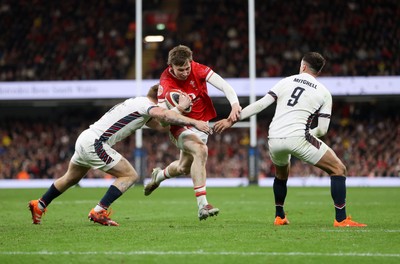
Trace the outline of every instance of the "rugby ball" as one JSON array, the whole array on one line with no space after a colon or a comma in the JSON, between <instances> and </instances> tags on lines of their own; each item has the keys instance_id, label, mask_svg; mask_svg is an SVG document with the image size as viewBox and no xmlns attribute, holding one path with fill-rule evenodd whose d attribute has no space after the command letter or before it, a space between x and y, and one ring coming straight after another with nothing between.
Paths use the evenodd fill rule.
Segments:
<instances>
[{"instance_id":1,"label":"rugby ball","mask_svg":"<svg viewBox=\"0 0 400 264\"><path fill-rule=\"evenodd\" d=\"M173 89L171 90L169 90L165 95L166 102L168 109L170 109L178 105L179 103L179 98L181 91ZM192 105L191 105L186 109L185 108L184 112L187 113L191 112L192 108Z\"/></svg>"}]
</instances>

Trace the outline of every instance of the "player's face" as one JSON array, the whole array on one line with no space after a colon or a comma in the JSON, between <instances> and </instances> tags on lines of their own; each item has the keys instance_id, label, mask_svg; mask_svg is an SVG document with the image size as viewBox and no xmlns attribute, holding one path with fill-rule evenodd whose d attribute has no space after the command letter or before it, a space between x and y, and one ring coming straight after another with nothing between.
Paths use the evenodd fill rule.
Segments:
<instances>
[{"instance_id":1,"label":"player's face","mask_svg":"<svg viewBox=\"0 0 400 264\"><path fill-rule=\"evenodd\" d=\"M182 66L180 66L172 65L172 69L173 73L176 77L177 79L182 80L186 80L188 77L191 71L191 65L189 60L187 60L185 64Z\"/></svg>"}]
</instances>

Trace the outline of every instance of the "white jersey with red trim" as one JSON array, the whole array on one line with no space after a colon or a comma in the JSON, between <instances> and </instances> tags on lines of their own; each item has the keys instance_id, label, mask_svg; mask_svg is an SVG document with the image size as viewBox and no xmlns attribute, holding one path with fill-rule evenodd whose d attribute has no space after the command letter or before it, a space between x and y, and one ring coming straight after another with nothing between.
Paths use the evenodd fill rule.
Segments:
<instances>
[{"instance_id":1,"label":"white jersey with red trim","mask_svg":"<svg viewBox=\"0 0 400 264\"><path fill-rule=\"evenodd\" d=\"M270 95L275 98L277 104L274 117L269 128L269 138L278 138L304 136L308 134L310 129L311 123L314 117L318 115L330 118L332 109L332 96L328 89L314 77L307 73L300 73L302 74L293 75L283 79L276 84L269 92Z\"/></svg>"},{"instance_id":2,"label":"white jersey with red trim","mask_svg":"<svg viewBox=\"0 0 400 264\"><path fill-rule=\"evenodd\" d=\"M150 109L157 106L146 97L137 97L128 99L112 108L107 112L96 122L90 126L90 130L96 133L99 137L99 141L105 142L111 146L127 137L137 130L143 127L148 122L151 117L149 114Z\"/></svg>"}]
</instances>

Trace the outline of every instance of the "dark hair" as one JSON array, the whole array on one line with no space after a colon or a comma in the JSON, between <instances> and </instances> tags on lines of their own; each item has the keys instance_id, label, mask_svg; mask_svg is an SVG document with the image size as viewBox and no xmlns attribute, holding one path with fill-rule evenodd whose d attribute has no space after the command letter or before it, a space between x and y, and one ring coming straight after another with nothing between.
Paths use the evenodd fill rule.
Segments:
<instances>
[{"instance_id":1,"label":"dark hair","mask_svg":"<svg viewBox=\"0 0 400 264\"><path fill-rule=\"evenodd\" d=\"M186 46L182 45L179 45L170 50L169 52L167 64L170 65L183 66L187 61L188 59L190 63L193 60L192 55L193 54L190 48Z\"/></svg>"},{"instance_id":2,"label":"dark hair","mask_svg":"<svg viewBox=\"0 0 400 264\"><path fill-rule=\"evenodd\" d=\"M302 60L308 64L309 68L317 74L319 74L324 66L326 62L325 58L319 53L315 52L308 52L303 56Z\"/></svg>"}]
</instances>

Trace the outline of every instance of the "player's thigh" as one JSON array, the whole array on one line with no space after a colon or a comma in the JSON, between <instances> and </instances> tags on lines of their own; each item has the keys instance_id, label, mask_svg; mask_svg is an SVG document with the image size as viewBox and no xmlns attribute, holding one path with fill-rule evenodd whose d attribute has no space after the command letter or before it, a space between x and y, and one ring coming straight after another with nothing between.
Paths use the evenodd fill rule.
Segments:
<instances>
[{"instance_id":1,"label":"player's thigh","mask_svg":"<svg viewBox=\"0 0 400 264\"><path fill-rule=\"evenodd\" d=\"M188 128L186 127L182 127L182 128L173 133L170 133L170 138L173 143L180 149L183 151L187 152L191 152L200 146L202 147L206 146L208 139L208 135L201 131L193 127Z\"/></svg>"},{"instance_id":2,"label":"player's thigh","mask_svg":"<svg viewBox=\"0 0 400 264\"><path fill-rule=\"evenodd\" d=\"M138 176L138 175L136 171L129 161L126 158L122 157L121 158L117 164L105 172L117 178L124 177L132 177L136 179Z\"/></svg>"},{"instance_id":3,"label":"player's thigh","mask_svg":"<svg viewBox=\"0 0 400 264\"><path fill-rule=\"evenodd\" d=\"M330 175L334 175L345 176L347 172L346 171L346 167L331 148L328 148L328 149L322 157L315 165L317 167L323 170L329 174Z\"/></svg>"},{"instance_id":4,"label":"player's thigh","mask_svg":"<svg viewBox=\"0 0 400 264\"><path fill-rule=\"evenodd\" d=\"M198 154L198 152L204 152L208 151L207 146L197 135L193 134L189 134L182 137L182 147L183 145L182 151L186 153L192 154Z\"/></svg>"},{"instance_id":5,"label":"player's thigh","mask_svg":"<svg viewBox=\"0 0 400 264\"><path fill-rule=\"evenodd\" d=\"M182 130L177 139L177 145L184 153L188 153L193 156L205 157L206 158L207 157L208 149L206 144L208 139L208 135L194 128L187 128L189 129Z\"/></svg>"},{"instance_id":6,"label":"player's thigh","mask_svg":"<svg viewBox=\"0 0 400 264\"><path fill-rule=\"evenodd\" d=\"M308 137L309 138L303 137L296 137L290 138L289 142L292 148L291 153L296 157L303 161L308 163L314 166L325 154L329 148L326 144L319 139L312 136Z\"/></svg>"}]
</instances>

